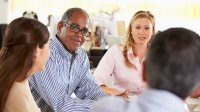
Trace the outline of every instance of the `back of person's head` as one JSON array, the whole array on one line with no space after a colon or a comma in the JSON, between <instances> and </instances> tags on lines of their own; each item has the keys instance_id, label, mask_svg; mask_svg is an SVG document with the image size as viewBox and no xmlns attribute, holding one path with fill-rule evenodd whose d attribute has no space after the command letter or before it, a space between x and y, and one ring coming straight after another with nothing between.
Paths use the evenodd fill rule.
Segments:
<instances>
[{"instance_id":1,"label":"back of person's head","mask_svg":"<svg viewBox=\"0 0 200 112\"><path fill-rule=\"evenodd\" d=\"M79 12L80 12L87 16L89 20L89 17L88 13L84 10L80 8L71 8L67 10L63 15L61 20L62 22L66 22L70 21L71 18L74 13Z\"/></svg>"},{"instance_id":2,"label":"back of person's head","mask_svg":"<svg viewBox=\"0 0 200 112\"><path fill-rule=\"evenodd\" d=\"M0 104L0 112L4 112L3 111L8 94L12 85L15 81L19 82L23 81L28 78L28 75L27 75L29 71L32 67L34 63L35 52L38 47L42 49L47 42L48 42L49 38L49 34L48 30L45 25L38 21L36 20L22 17L14 20L8 25L6 30L5 32L2 49L1 48L0 55L0 97L1 95Z\"/></svg>"},{"instance_id":3,"label":"back of person's head","mask_svg":"<svg viewBox=\"0 0 200 112\"><path fill-rule=\"evenodd\" d=\"M184 99L191 94L198 85L199 87L200 77L200 57L199 59L200 53L200 38L198 34L190 30L183 28L171 28L169 29L164 31L157 34L154 39L149 49L146 60L147 76L147 81L149 85L150 88L158 89L163 90L169 91L181 98Z\"/></svg>"},{"instance_id":4,"label":"back of person's head","mask_svg":"<svg viewBox=\"0 0 200 112\"><path fill-rule=\"evenodd\" d=\"M4 33L7 26L7 24L0 24L0 50L2 46L2 42L4 37Z\"/></svg>"}]
</instances>

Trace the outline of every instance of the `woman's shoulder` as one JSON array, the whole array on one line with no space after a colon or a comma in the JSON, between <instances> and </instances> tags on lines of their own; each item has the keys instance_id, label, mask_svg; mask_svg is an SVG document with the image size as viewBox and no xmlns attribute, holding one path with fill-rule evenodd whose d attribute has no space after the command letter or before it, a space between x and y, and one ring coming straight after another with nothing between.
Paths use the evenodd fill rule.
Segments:
<instances>
[{"instance_id":1,"label":"woman's shoulder","mask_svg":"<svg viewBox=\"0 0 200 112\"><path fill-rule=\"evenodd\" d=\"M114 44L114 45L110 47L110 49L117 50L118 52L118 50L122 51L123 47L123 45L121 44Z\"/></svg>"},{"instance_id":2,"label":"woman's shoulder","mask_svg":"<svg viewBox=\"0 0 200 112\"><path fill-rule=\"evenodd\" d=\"M14 82L11 89L9 93L9 97L12 101L12 99L20 98L17 96L23 96L27 97L26 94L27 96L27 92L29 88L29 87L26 83Z\"/></svg>"}]
</instances>

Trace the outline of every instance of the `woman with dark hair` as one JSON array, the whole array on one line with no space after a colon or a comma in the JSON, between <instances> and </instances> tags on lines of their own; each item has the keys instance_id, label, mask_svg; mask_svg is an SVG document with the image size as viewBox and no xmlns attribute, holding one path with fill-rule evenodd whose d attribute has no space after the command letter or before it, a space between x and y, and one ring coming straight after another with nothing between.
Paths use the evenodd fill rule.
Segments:
<instances>
[{"instance_id":1,"label":"woman with dark hair","mask_svg":"<svg viewBox=\"0 0 200 112\"><path fill-rule=\"evenodd\" d=\"M0 52L0 97L1 95L0 104L0 112L36 112L40 111L34 101L33 97L29 88L28 81L29 77L35 73L41 71L45 68L45 64L48 58L49 54L49 33L45 25L36 20L22 17L12 21L7 27L4 37L2 48Z\"/></svg>"}]
</instances>

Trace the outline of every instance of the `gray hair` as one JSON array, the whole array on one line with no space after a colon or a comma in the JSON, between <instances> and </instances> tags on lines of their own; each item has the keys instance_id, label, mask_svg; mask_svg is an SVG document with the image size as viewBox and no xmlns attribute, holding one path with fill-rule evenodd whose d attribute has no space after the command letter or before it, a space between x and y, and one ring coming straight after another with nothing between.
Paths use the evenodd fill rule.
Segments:
<instances>
[{"instance_id":1,"label":"gray hair","mask_svg":"<svg viewBox=\"0 0 200 112\"><path fill-rule=\"evenodd\" d=\"M89 19L89 17L88 13L84 10L80 8L71 8L67 10L63 15L61 21L66 22L68 22L70 19L72 15L73 14L77 12L80 12L87 16Z\"/></svg>"}]
</instances>

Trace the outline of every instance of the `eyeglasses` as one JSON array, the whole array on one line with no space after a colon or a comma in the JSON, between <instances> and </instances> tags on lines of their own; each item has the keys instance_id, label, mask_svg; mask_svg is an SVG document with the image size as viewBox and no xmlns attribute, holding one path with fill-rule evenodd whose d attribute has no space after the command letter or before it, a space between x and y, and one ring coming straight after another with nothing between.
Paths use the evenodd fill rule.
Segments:
<instances>
[{"instance_id":1,"label":"eyeglasses","mask_svg":"<svg viewBox=\"0 0 200 112\"><path fill-rule=\"evenodd\" d=\"M90 33L87 28L80 29L79 26L80 25L74 24L75 23L70 24L66 22L64 22L64 24L69 26L70 30L76 33L79 33L77 32L81 31L82 35L88 37L91 35L91 31Z\"/></svg>"}]
</instances>

